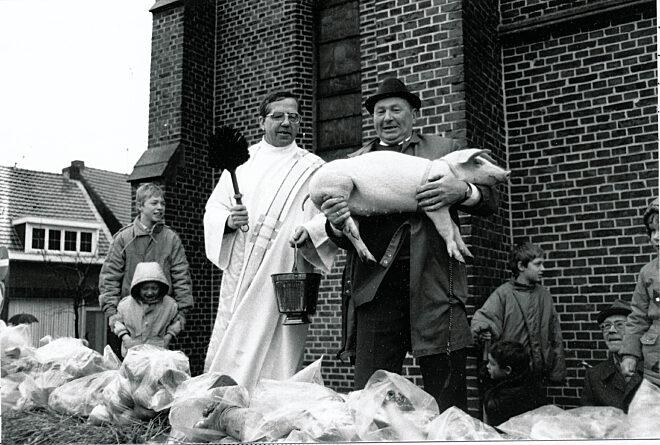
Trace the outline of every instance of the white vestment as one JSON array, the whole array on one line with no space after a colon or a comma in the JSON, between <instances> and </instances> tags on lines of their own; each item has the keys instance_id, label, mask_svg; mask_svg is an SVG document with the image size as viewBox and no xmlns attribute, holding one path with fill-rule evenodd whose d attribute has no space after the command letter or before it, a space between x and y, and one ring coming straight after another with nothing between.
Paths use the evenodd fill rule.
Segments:
<instances>
[{"instance_id":1,"label":"white vestment","mask_svg":"<svg viewBox=\"0 0 660 445\"><path fill-rule=\"evenodd\" d=\"M312 239L299 252L297 267L299 271L312 271L310 264L327 273L331 268L337 249L325 232L325 218L309 200L303 206L307 193L307 181L324 160L292 143L285 147L274 147L263 140L249 148L250 157L247 162L237 168L236 174L243 203L248 210L249 232L236 231L224 233L230 207L235 204L233 188L229 172L225 170L207 203L204 218L205 245L207 258L223 271L218 312L209 344L204 371L221 372L230 376L241 385L254 385L260 378L284 379L293 375L302 359L308 324L282 326L284 315L279 315L271 274L292 272L294 262L294 250L288 243L296 227L304 226Z\"/></svg>"}]
</instances>

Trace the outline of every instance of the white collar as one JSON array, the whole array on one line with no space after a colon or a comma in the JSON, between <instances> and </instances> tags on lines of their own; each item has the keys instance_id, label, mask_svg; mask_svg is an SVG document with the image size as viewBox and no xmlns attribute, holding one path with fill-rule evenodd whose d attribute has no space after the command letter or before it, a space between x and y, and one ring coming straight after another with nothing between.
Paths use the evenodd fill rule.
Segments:
<instances>
[{"instance_id":1,"label":"white collar","mask_svg":"<svg viewBox=\"0 0 660 445\"><path fill-rule=\"evenodd\" d=\"M379 145L384 146L397 146L402 144L410 140L412 136L412 133L410 136L405 139L401 142L397 144L388 144L379 139Z\"/></svg>"},{"instance_id":2,"label":"white collar","mask_svg":"<svg viewBox=\"0 0 660 445\"><path fill-rule=\"evenodd\" d=\"M274 146L266 141L264 137L262 137L262 140L258 143L248 148L251 157L259 151L262 151L266 153L270 153L274 152L282 154L287 153L294 151L298 148L297 144L295 140L290 144L280 147Z\"/></svg>"}]
</instances>

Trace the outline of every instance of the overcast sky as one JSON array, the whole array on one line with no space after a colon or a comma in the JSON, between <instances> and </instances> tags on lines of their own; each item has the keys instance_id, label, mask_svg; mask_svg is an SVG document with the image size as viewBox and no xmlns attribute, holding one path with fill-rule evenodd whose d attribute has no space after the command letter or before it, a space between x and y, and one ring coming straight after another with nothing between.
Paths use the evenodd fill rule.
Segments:
<instances>
[{"instance_id":1,"label":"overcast sky","mask_svg":"<svg viewBox=\"0 0 660 445\"><path fill-rule=\"evenodd\" d=\"M150 49L152 15L149 11L155 0L0 0L0 148L0 165L43 171L59 172L74 160L83 160L87 166L130 174L134 164L147 147Z\"/></svg>"}]
</instances>

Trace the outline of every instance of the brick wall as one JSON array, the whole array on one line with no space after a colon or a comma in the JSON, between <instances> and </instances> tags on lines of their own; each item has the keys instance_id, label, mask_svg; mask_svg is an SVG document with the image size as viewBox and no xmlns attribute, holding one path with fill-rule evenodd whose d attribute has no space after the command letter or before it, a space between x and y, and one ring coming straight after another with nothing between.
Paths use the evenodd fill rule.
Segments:
<instances>
[{"instance_id":1,"label":"brick wall","mask_svg":"<svg viewBox=\"0 0 660 445\"><path fill-rule=\"evenodd\" d=\"M553 13L560 13L574 10L581 7L599 5L603 6L609 4L613 4L612 0L500 0L501 20L502 24L512 24L527 19L538 19Z\"/></svg>"},{"instance_id":2,"label":"brick wall","mask_svg":"<svg viewBox=\"0 0 660 445\"><path fill-rule=\"evenodd\" d=\"M370 0L360 2L360 18L362 65L362 92L365 99L376 91L379 83L387 77L398 77L404 81L411 91L417 92L422 100L422 109L416 125L422 132L435 133L465 141L465 119L462 30L462 11L461 0L443 0L432 2L419 2L408 0ZM363 136L365 140L376 137L371 117L363 107Z\"/></svg>"},{"instance_id":3,"label":"brick wall","mask_svg":"<svg viewBox=\"0 0 660 445\"><path fill-rule=\"evenodd\" d=\"M297 141L301 147L312 149L313 137L312 126L315 116L312 104L314 84L313 17L312 2L301 0L278 2L265 2L256 0L217 1L217 41L215 83L215 125L226 123L245 130L246 137L251 144L261 140L262 133L258 125L258 105L268 93L278 90L290 90L300 97L300 111L303 117Z\"/></svg>"},{"instance_id":4,"label":"brick wall","mask_svg":"<svg viewBox=\"0 0 660 445\"><path fill-rule=\"evenodd\" d=\"M175 2L165 8L153 12L150 82L149 125L148 147L153 147L159 143L176 140L180 136L181 128L181 96L183 69L183 55L184 7L182 2Z\"/></svg>"},{"instance_id":5,"label":"brick wall","mask_svg":"<svg viewBox=\"0 0 660 445\"><path fill-rule=\"evenodd\" d=\"M512 188L501 188L502 209L486 221L464 218L463 230L477 259L469 271L471 305L477 306L505 278L504 251L510 242L530 238L550 251L545 283L556 298L568 349L570 371L569 386L550 389L557 403L574 406L582 373L577 362L602 359L605 349L594 321L595 313L617 297L629 299L639 267L650 260L652 250L641 226L642 206L657 189L657 152L655 40L655 9L649 6L582 19L532 32L495 34L499 20L494 6L476 0L420 2L409 0L365 0L359 2L360 73L362 100L375 92L380 81L389 76L401 77L424 101L417 128L490 148L498 161L513 170ZM261 98L272 89L287 88L301 95L302 128L301 145L315 150L312 126L315 121L313 3L304 0L275 3L252 0L219 2L213 7L210 2L175 2L155 16L149 144L181 141L185 160L176 169L176 191L168 189L169 221L183 236L194 274L197 303L193 317L200 327L181 341L199 370L215 310L220 276L204 258L201 219L204 204L220 174L206 169L203 137L214 124L227 123L243 128L251 143L260 137L255 111ZM344 259L340 257L331 274L323 281L317 315L313 319L307 363L325 353L324 376L329 385L340 390L352 389L352 369L333 359L339 344L339 281ZM524 27L524 19L539 19L537 11L570 13L566 3L501 0L502 22ZM362 108L362 139L374 137L372 120ZM417 383L421 383L418 370L409 359L406 373Z\"/></svg>"},{"instance_id":6,"label":"brick wall","mask_svg":"<svg viewBox=\"0 0 660 445\"><path fill-rule=\"evenodd\" d=\"M153 25L151 80L149 149L168 142L179 142L182 155L178 160L172 177L165 180L167 210L166 215L167 224L179 233L188 258L193 286L194 307L188 315L186 329L177 340L177 344L189 357L193 375L201 373L209 337L216 310L219 281L219 275L205 258L202 219L205 204L213 185L213 172L206 162L206 136L212 131L213 102L214 6L212 0L173 2L162 8L153 11L154 20Z\"/></svg>"},{"instance_id":7,"label":"brick wall","mask_svg":"<svg viewBox=\"0 0 660 445\"><path fill-rule=\"evenodd\" d=\"M568 387L550 389L557 403L574 406L583 375L580 360L596 361L604 358L606 349L595 321L595 314L617 298L629 300L640 268L651 259L653 251L642 225L641 216L646 203L658 191L656 31L655 9L650 5L643 8L620 10L617 14L582 21L505 41L503 53L510 164L513 171L512 202L513 235L516 241L528 239L542 246L548 253L544 283L553 295L561 318L569 369Z\"/></svg>"},{"instance_id":8,"label":"brick wall","mask_svg":"<svg viewBox=\"0 0 660 445\"><path fill-rule=\"evenodd\" d=\"M504 112L502 90L501 50L497 30L500 20L496 2L485 2L478 0L464 0L462 4L463 30L463 58L466 129L467 146L488 149L500 166L506 167L507 159L504 136ZM468 303L468 313L470 317L483 303L493 290L508 278L506 263L510 241L508 202L509 189L505 184L498 187L501 203L497 213L487 218L481 218L462 215L464 237L469 243L474 259L470 261L468 268L468 290L471 297ZM473 414L479 411L476 372L477 361L481 360L480 347L476 344L468 364L468 402Z\"/></svg>"}]
</instances>

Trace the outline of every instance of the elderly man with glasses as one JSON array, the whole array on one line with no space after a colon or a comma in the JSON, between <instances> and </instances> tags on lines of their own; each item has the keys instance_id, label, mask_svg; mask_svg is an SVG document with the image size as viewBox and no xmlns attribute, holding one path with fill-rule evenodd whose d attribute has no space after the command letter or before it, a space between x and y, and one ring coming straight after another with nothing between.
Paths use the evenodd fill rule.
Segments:
<instances>
[{"instance_id":1,"label":"elderly man with glasses","mask_svg":"<svg viewBox=\"0 0 660 445\"><path fill-rule=\"evenodd\" d=\"M624 334L627 315L631 312L630 303L622 300L616 300L612 305L598 314L597 321L601 328L608 351L608 359L587 370L585 376L581 404L587 406L612 406L627 411L629 403L642 380L641 369L631 377L626 378L621 371L621 360L620 351Z\"/></svg>"},{"instance_id":2,"label":"elderly man with glasses","mask_svg":"<svg viewBox=\"0 0 660 445\"><path fill-rule=\"evenodd\" d=\"M223 271L217 316L209 344L204 371L219 372L230 376L241 385L252 385L262 378L282 380L293 375L302 359L307 333L308 324L282 326L271 278L271 274L292 272L296 245L299 255L294 264L300 272L311 271L314 266L328 272L337 249L325 232L325 217L310 204L302 207L307 194L307 183L313 173L323 162L319 157L299 147L295 140L300 127L299 101L290 92L277 92L266 96L259 108L259 124L263 134L262 140L249 148L249 159L235 170L242 195L242 204L237 203L229 172L225 170L207 203L204 218L205 247L208 259Z\"/></svg>"}]
</instances>

